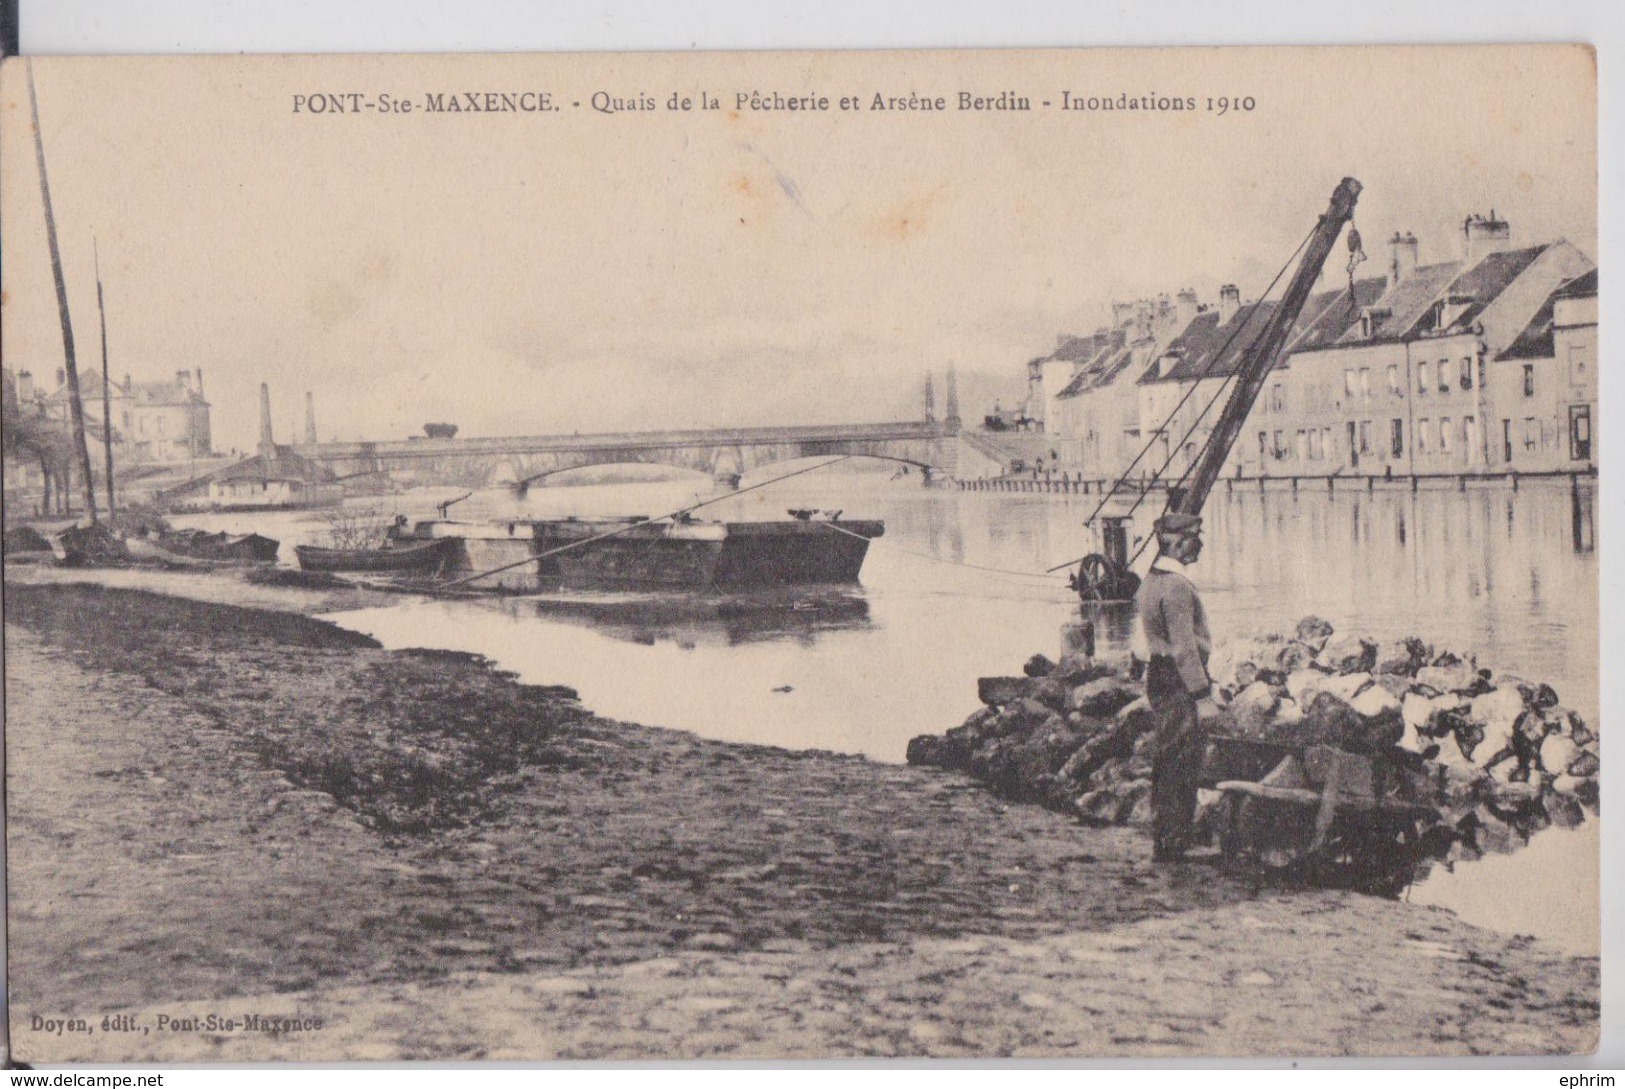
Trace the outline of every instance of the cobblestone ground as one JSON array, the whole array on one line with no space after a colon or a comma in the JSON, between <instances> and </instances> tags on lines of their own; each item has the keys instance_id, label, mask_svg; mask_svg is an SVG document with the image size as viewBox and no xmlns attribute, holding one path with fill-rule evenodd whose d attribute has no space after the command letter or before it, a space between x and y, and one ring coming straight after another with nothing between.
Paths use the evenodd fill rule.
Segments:
<instances>
[{"instance_id":1,"label":"cobblestone ground","mask_svg":"<svg viewBox=\"0 0 1625 1089\"><path fill-rule=\"evenodd\" d=\"M769 1057L1205 1054L1430 1054L1575 1052L1596 1044L1598 964L1471 928L1445 912L1329 892L1252 894L1204 866L1152 868L1137 832L1081 828L1036 808L1006 807L954 776L843 757L707 742L686 734L558 714L478 663L327 644L326 636L243 610L203 613L170 599L116 600L56 587L19 601L8 587L7 676L12 1028L22 1060ZM472 757L434 730L472 717L481 731L514 714L559 720L530 757L487 777L449 816L419 800L364 749L445 771ZM207 1018L321 1018L322 1028L281 1034L208 1027ZM366 789L333 776L339 757L345 774L379 779ZM90 1034L49 1023L84 1017Z\"/></svg>"}]
</instances>

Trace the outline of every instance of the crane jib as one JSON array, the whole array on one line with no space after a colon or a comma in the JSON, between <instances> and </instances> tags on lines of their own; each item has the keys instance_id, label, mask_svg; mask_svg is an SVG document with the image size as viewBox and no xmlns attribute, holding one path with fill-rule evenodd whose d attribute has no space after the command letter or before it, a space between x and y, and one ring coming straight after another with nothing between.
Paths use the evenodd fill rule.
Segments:
<instances>
[{"instance_id":1,"label":"crane jib","mask_svg":"<svg viewBox=\"0 0 1625 1089\"><path fill-rule=\"evenodd\" d=\"M1362 186L1355 178L1346 177L1337 185L1326 213L1321 216L1298 268L1264 330L1244 358L1238 372L1238 380L1191 475L1189 484L1180 494L1172 496L1169 509L1192 514L1200 513L1285 341L1302 312L1316 279L1343 228L1351 219Z\"/></svg>"}]
</instances>

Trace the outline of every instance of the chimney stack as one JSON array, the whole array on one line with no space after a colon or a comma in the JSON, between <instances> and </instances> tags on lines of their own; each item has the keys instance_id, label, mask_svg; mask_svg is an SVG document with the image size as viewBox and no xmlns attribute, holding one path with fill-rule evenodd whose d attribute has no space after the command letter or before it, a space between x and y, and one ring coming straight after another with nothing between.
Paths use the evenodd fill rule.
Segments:
<instances>
[{"instance_id":1,"label":"chimney stack","mask_svg":"<svg viewBox=\"0 0 1625 1089\"><path fill-rule=\"evenodd\" d=\"M196 387L196 391L201 398L203 393L203 377L201 367L195 369Z\"/></svg>"},{"instance_id":2,"label":"chimney stack","mask_svg":"<svg viewBox=\"0 0 1625 1089\"><path fill-rule=\"evenodd\" d=\"M176 385L179 389L184 391L190 389L190 372L184 369L180 369L175 372Z\"/></svg>"},{"instance_id":3,"label":"chimney stack","mask_svg":"<svg viewBox=\"0 0 1625 1089\"><path fill-rule=\"evenodd\" d=\"M56 372L56 385L59 389L65 385L66 379L66 371L59 367Z\"/></svg>"},{"instance_id":4,"label":"chimney stack","mask_svg":"<svg viewBox=\"0 0 1625 1089\"><path fill-rule=\"evenodd\" d=\"M1493 208L1487 218L1476 213L1468 216L1463 223L1464 245L1464 256L1467 267L1471 267L1486 255L1511 248L1510 223L1497 218Z\"/></svg>"},{"instance_id":5,"label":"chimney stack","mask_svg":"<svg viewBox=\"0 0 1625 1089\"><path fill-rule=\"evenodd\" d=\"M1194 289L1187 288L1177 293L1175 310L1176 318L1176 333L1187 327L1200 311L1200 307L1197 294Z\"/></svg>"},{"instance_id":6,"label":"chimney stack","mask_svg":"<svg viewBox=\"0 0 1625 1089\"><path fill-rule=\"evenodd\" d=\"M1219 295L1218 320L1221 326L1229 322L1238 312L1240 308L1239 288L1234 283L1221 286Z\"/></svg>"},{"instance_id":7,"label":"chimney stack","mask_svg":"<svg viewBox=\"0 0 1625 1089\"><path fill-rule=\"evenodd\" d=\"M956 372L951 362L948 368L946 379L946 412L944 423L948 429L955 431L960 430L961 422L958 400Z\"/></svg>"},{"instance_id":8,"label":"chimney stack","mask_svg":"<svg viewBox=\"0 0 1625 1089\"><path fill-rule=\"evenodd\" d=\"M26 402L32 399L34 395L34 388L33 377L30 371L24 369L17 374L16 387L19 402Z\"/></svg>"},{"instance_id":9,"label":"chimney stack","mask_svg":"<svg viewBox=\"0 0 1625 1089\"><path fill-rule=\"evenodd\" d=\"M1122 328L1132 320L1134 313L1135 303L1126 301L1113 301L1111 305L1111 320L1113 328Z\"/></svg>"},{"instance_id":10,"label":"chimney stack","mask_svg":"<svg viewBox=\"0 0 1625 1089\"><path fill-rule=\"evenodd\" d=\"M268 384L262 383L260 387L260 452L268 459L275 458L275 447L272 426L270 399Z\"/></svg>"},{"instance_id":11,"label":"chimney stack","mask_svg":"<svg viewBox=\"0 0 1625 1089\"><path fill-rule=\"evenodd\" d=\"M130 393L133 389L133 384L131 376L128 372L124 375L123 383L123 387L126 393Z\"/></svg>"},{"instance_id":12,"label":"chimney stack","mask_svg":"<svg viewBox=\"0 0 1625 1089\"><path fill-rule=\"evenodd\" d=\"M1418 242L1415 236L1409 232L1402 234L1396 231L1390 240L1391 256L1389 271L1389 288L1410 277L1415 271L1418 265Z\"/></svg>"},{"instance_id":13,"label":"chimney stack","mask_svg":"<svg viewBox=\"0 0 1625 1089\"><path fill-rule=\"evenodd\" d=\"M317 436L313 397L311 392L307 391L305 395L305 444L312 446L316 445L318 441Z\"/></svg>"}]
</instances>

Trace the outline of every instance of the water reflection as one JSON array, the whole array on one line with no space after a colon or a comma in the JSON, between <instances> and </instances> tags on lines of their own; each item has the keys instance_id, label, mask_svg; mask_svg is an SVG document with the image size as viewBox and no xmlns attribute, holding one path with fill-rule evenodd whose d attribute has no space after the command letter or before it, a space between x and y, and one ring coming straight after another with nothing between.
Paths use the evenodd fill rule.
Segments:
<instances>
[{"instance_id":1,"label":"water reflection","mask_svg":"<svg viewBox=\"0 0 1625 1089\"><path fill-rule=\"evenodd\" d=\"M515 614L580 625L617 639L648 646L668 641L688 650L702 645L737 646L754 642L788 640L810 649L821 632L859 629L870 625L869 603L860 593L831 589L722 595L632 595L590 594L527 598L505 603Z\"/></svg>"}]
</instances>

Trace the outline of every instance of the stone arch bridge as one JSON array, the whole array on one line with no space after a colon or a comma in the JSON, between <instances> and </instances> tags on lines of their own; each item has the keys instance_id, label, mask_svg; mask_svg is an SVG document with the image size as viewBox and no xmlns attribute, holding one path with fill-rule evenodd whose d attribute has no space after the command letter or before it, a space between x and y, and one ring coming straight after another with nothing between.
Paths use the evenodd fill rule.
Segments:
<instances>
[{"instance_id":1,"label":"stone arch bridge","mask_svg":"<svg viewBox=\"0 0 1625 1089\"><path fill-rule=\"evenodd\" d=\"M888 423L711 429L490 438L412 438L398 441L321 443L294 447L296 452L325 466L342 479L403 470L433 474L446 482L474 486L537 483L558 472L595 465L652 463L703 472L723 483L736 483L742 474L775 463L810 457L845 455L884 459L920 468L926 480L952 478L958 473L961 438L957 425L929 420Z\"/></svg>"}]
</instances>

